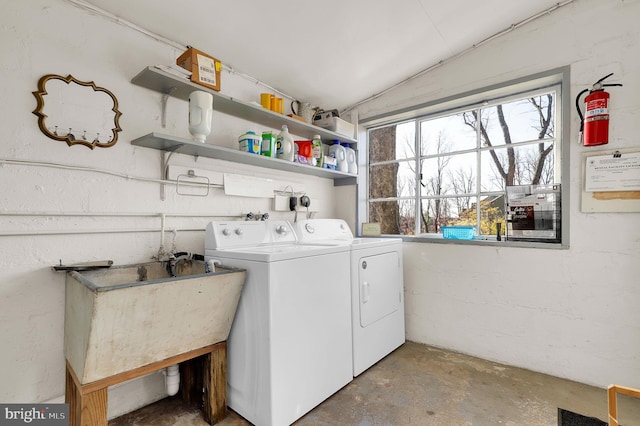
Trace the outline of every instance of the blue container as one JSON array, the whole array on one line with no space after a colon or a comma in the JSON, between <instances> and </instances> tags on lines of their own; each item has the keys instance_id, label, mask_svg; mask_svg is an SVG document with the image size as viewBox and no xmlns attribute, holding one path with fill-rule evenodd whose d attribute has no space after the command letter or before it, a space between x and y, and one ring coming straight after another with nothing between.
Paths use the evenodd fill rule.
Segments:
<instances>
[{"instance_id":1,"label":"blue container","mask_svg":"<svg viewBox=\"0 0 640 426\"><path fill-rule=\"evenodd\" d=\"M443 238L449 239L472 240L474 239L475 230L474 226L441 226Z\"/></svg>"},{"instance_id":2,"label":"blue container","mask_svg":"<svg viewBox=\"0 0 640 426\"><path fill-rule=\"evenodd\" d=\"M256 133L252 131L248 131L248 132L242 135L238 138L239 146L239 150L255 154L260 154L261 146L262 141L260 136L256 135Z\"/></svg>"}]
</instances>

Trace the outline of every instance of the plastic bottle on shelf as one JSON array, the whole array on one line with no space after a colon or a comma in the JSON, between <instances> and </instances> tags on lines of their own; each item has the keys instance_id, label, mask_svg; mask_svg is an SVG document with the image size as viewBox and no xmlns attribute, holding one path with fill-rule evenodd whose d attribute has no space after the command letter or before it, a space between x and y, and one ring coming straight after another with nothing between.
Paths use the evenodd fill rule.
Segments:
<instances>
[{"instance_id":1,"label":"plastic bottle on shelf","mask_svg":"<svg viewBox=\"0 0 640 426\"><path fill-rule=\"evenodd\" d=\"M351 148L349 143L345 143L344 146L346 153L347 162L348 168L348 173L353 174L357 174L357 158L355 150Z\"/></svg>"},{"instance_id":2,"label":"plastic bottle on shelf","mask_svg":"<svg viewBox=\"0 0 640 426\"><path fill-rule=\"evenodd\" d=\"M288 161L293 161L295 152L294 142L293 138L288 131L288 126L283 124L281 132L277 135L277 148L276 150L278 158Z\"/></svg>"},{"instance_id":3,"label":"plastic bottle on shelf","mask_svg":"<svg viewBox=\"0 0 640 426\"><path fill-rule=\"evenodd\" d=\"M323 163L323 146L320 135L314 135L312 141L312 152L311 165L318 167L322 167Z\"/></svg>"},{"instance_id":4,"label":"plastic bottle on shelf","mask_svg":"<svg viewBox=\"0 0 640 426\"><path fill-rule=\"evenodd\" d=\"M345 147L341 145L339 140L334 140L334 144L330 146L329 151L329 155L335 158L337 162L336 170L344 172L348 172L348 167Z\"/></svg>"}]
</instances>

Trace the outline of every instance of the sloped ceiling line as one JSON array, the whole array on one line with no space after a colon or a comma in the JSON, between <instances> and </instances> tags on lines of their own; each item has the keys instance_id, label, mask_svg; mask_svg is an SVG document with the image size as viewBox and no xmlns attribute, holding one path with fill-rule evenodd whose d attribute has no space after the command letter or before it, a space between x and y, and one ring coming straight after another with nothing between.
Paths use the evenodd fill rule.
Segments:
<instances>
[{"instance_id":1,"label":"sloped ceiling line","mask_svg":"<svg viewBox=\"0 0 640 426\"><path fill-rule=\"evenodd\" d=\"M496 33L449 57L441 60L430 66L389 87L382 91L346 107L340 113L345 113L350 111L365 103L375 99L389 92L394 89L399 87L447 63L455 60L477 48L491 41L527 24L575 1L576 0L566 0L556 4L553 6L514 24Z\"/></svg>"}]
</instances>

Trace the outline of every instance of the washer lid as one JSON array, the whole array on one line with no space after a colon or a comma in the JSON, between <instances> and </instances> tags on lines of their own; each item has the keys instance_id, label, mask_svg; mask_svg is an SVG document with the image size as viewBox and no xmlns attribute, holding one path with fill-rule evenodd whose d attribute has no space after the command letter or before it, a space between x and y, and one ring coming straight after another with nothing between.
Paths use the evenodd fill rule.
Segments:
<instances>
[{"instance_id":1,"label":"washer lid","mask_svg":"<svg viewBox=\"0 0 640 426\"><path fill-rule=\"evenodd\" d=\"M270 262L301 258L349 251L349 245L343 245L337 246L333 245L311 244L297 244L272 244L221 250L206 250L205 255L210 257L249 260L253 261Z\"/></svg>"}]
</instances>

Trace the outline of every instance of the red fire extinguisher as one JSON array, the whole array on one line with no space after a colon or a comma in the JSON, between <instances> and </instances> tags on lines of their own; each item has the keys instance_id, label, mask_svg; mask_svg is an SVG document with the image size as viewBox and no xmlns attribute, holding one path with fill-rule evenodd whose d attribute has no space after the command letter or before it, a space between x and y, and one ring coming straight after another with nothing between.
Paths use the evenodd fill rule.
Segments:
<instances>
[{"instance_id":1,"label":"red fire extinguisher","mask_svg":"<svg viewBox=\"0 0 640 426\"><path fill-rule=\"evenodd\" d=\"M602 82L614 74L611 73L594 83L591 89L585 89L579 93L576 99L576 106L581 122L580 129L580 133L584 146L592 146L608 144L609 114L608 107L610 95L602 88L612 86L623 86L619 83L611 84L603 84ZM580 106L580 99L585 92L589 92L585 99L585 112L583 116Z\"/></svg>"}]
</instances>

